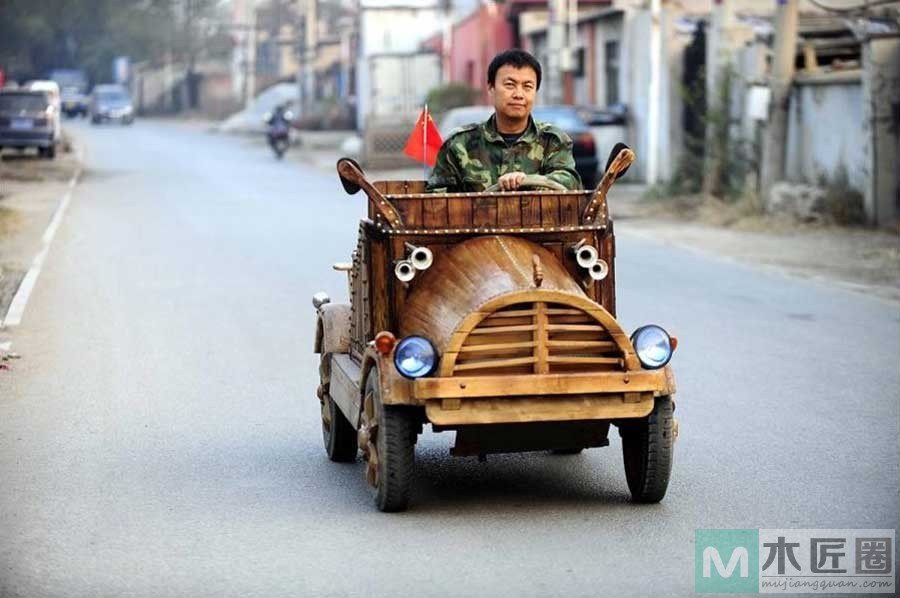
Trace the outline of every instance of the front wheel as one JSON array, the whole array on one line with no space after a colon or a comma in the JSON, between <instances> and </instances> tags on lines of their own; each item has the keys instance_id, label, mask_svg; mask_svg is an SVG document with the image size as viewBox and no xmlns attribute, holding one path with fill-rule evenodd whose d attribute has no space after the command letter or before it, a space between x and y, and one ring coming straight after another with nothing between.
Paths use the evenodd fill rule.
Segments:
<instances>
[{"instance_id":1,"label":"front wheel","mask_svg":"<svg viewBox=\"0 0 900 598\"><path fill-rule=\"evenodd\" d=\"M325 450L330 460L336 462L355 462L358 451L356 431L329 394L330 384L330 355L322 355L320 362L320 385L318 391L321 407L322 431Z\"/></svg>"},{"instance_id":2,"label":"front wheel","mask_svg":"<svg viewBox=\"0 0 900 598\"><path fill-rule=\"evenodd\" d=\"M359 437L360 447L364 450L367 462L366 474L367 480L374 489L374 499L379 510L386 512L404 511L408 508L414 469L414 455L417 427L412 412L402 407L382 405L380 395L377 372L373 372L368 376Z\"/></svg>"},{"instance_id":3,"label":"front wheel","mask_svg":"<svg viewBox=\"0 0 900 598\"><path fill-rule=\"evenodd\" d=\"M674 443L673 404L669 396L655 398L654 409L646 419L631 421L623 421L619 426L622 443L626 478L633 500L639 503L659 503L666 494L672 468Z\"/></svg>"}]
</instances>

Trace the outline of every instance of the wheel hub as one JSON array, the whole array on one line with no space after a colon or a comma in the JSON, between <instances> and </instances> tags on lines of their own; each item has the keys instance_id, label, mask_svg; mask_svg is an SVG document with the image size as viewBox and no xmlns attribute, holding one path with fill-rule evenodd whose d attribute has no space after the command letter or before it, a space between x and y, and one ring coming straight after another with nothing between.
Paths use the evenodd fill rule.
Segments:
<instances>
[{"instance_id":1,"label":"wheel hub","mask_svg":"<svg viewBox=\"0 0 900 598\"><path fill-rule=\"evenodd\" d=\"M364 453L367 462L366 473L366 480L372 486L377 488L379 479L379 460L377 442L378 424L374 401L374 396L371 392L366 394L362 416L362 420L358 434L358 443L359 447Z\"/></svg>"}]
</instances>

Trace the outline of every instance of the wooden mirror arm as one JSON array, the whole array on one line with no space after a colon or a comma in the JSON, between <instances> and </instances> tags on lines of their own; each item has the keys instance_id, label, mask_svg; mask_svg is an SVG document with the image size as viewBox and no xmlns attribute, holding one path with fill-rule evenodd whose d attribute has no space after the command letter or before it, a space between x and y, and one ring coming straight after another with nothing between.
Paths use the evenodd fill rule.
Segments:
<instances>
[{"instance_id":1,"label":"wooden mirror arm","mask_svg":"<svg viewBox=\"0 0 900 598\"><path fill-rule=\"evenodd\" d=\"M606 215L606 197L608 192L616 178L627 169L635 161L635 155L632 150L625 148L620 151L602 177L582 215L582 223L587 224L593 223L601 211L605 220Z\"/></svg>"},{"instance_id":2,"label":"wooden mirror arm","mask_svg":"<svg viewBox=\"0 0 900 598\"><path fill-rule=\"evenodd\" d=\"M346 188L348 182L363 190L377 213L390 228L403 228L403 223L401 215L389 200L368 181L360 167L353 160L342 158L337 163L337 171Z\"/></svg>"}]
</instances>

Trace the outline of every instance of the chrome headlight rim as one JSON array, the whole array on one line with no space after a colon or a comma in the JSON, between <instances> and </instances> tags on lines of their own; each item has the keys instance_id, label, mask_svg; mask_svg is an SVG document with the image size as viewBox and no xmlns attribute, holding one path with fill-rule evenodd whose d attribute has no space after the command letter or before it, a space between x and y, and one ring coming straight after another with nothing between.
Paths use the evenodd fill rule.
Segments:
<instances>
[{"instance_id":1,"label":"chrome headlight rim","mask_svg":"<svg viewBox=\"0 0 900 598\"><path fill-rule=\"evenodd\" d=\"M393 359L395 368L399 374L405 378L412 380L429 376L437 369L439 358L437 350L432 342L426 337L419 335L409 335L398 341L394 349ZM402 362L404 358L404 352L411 344L424 343L431 353L430 362L424 361L425 365L418 369L412 371L403 367Z\"/></svg>"},{"instance_id":2,"label":"chrome headlight rim","mask_svg":"<svg viewBox=\"0 0 900 598\"><path fill-rule=\"evenodd\" d=\"M658 325L654 324L649 324L637 328L632 334L630 338L631 342L639 361L644 369L654 370L663 368L671 361L674 351L671 335L665 329ZM645 361L642 357L638 344L641 336L651 330L658 330L664 335L666 342L668 355L661 363Z\"/></svg>"}]
</instances>

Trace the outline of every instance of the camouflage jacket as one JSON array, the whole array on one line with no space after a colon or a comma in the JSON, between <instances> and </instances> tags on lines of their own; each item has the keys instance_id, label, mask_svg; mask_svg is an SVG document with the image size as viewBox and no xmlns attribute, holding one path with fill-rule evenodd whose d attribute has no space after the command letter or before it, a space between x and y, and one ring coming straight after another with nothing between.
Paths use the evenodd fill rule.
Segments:
<instances>
[{"instance_id":1,"label":"camouflage jacket","mask_svg":"<svg viewBox=\"0 0 900 598\"><path fill-rule=\"evenodd\" d=\"M468 125L456 130L443 144L438 154L435 166L427 182L427 189L432 192L469 192L482 191L496 183L500 176L509 172L520 172L544 175L570 189L582 189L582 183L576 170L572 149L572 140L566 133L552 125L535 121L529 116L529 126L517 141L508 146L496 128L494 114L486 122Z\"/></svg>"}]
</instances>

